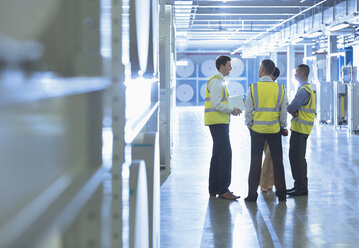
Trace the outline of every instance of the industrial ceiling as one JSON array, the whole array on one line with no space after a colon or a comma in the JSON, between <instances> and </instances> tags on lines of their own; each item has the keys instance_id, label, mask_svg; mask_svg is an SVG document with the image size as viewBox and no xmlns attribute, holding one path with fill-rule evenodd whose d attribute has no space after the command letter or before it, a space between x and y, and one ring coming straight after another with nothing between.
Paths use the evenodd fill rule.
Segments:
<instances>
[{"instance_id":1,"label":"industrial ceiling","mask_svg":"<svg viewBox=\"0 0 359 248\"><path fill-rule=\"evenodd\" d=\"M317 31L314 18L315 14L324 12L333 9L332 20L326 21L323 13L320 23L327 26L335 22L335 17L340 12L348 12L348 4L352 1L331 0L318 1L312 0L277 0L257 1L253 0L239 1L225 0L221 1L217 0L199 1L180 1L174 0L166 2L172 4L174 9L174 20L176 28L176 43L178 52L205 52L212 51L233 53L240 52L247 47L249 48L255 43L260 41L260 46L267 45L264 43L270 43L275 37L277 43L281 40L287 40L291 38L303 38L302 34L309 35L310 39L321 34L316 35L313 31ZM293 36L292 30L289 34L284 34L284 29L308 18L312 17L312 27L307 27L302 30L297 29ZM273 37L271 41L268 42L269 35ZM324 35L324 30L320 30ZM335 8L332 6L341 6ZM273 46L278 45L273 43Z\"/></svg>"}]
</instances>

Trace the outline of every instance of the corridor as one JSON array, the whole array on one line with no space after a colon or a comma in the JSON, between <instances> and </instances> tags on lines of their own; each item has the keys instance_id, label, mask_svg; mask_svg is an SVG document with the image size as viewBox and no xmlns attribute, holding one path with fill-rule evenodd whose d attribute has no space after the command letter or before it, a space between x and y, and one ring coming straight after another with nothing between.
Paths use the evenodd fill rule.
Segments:
<instances>
[{"instance_id":1,"label":"corridor","mask_svg":"<svg viewBox=\"0 0 359 248\"><path fill-rule=\"evenodd\" d=\"M244 202L248 188L247 184L250 158L250 138L248 130L244 124L244 117L231 117L230 131L232 150L232 183L230 189L242 197L236 201L230 201L208 196L208 175L212 144L210 132L203 122L203 107L177 107L176 112L172 173L161 188L161 247L215 247L219 248L234 247L358 247L359 239L359 195L358 191L359 181L359 136L347 134L346 130L334 130L332 126L315 127L308 140L307 152L309 195L292 198L288 198L286 202L279 203L273 192L263 194L259 193L257 204ZM293 184L288 157L289 136L282 138L285 171L287 188L291 188Z\"/></svg>"}]
</instances>

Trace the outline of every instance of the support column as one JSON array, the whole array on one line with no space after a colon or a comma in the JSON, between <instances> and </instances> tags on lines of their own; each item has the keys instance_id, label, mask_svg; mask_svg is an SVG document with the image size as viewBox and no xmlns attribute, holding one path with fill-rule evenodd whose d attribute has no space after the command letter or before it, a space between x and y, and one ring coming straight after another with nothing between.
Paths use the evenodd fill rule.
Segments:
<instances>
[{"instance_id":1,"label":"support column","mask_svg":"<svg viewBox=\"0 0 359 248\"><path fill-rule=\"evenodd\" d=\"M111 72L112 115L113 149L112 155L111 182L112 193L111 216L111 247L128 247L128 234L129 230L128 217L128 209L124 214L124 206L128 208L129 203L128 199L128 195L123 196L124 191L123 187L128 181L128 175L125 181L123 177L123 165L125 161L125 155L126 153L125 146L126 102L125 72L125 68L122 62L122 29L123 25L122 18L122 13L123 7L121 1L113 1L112 8L112 49ZM126 216L126 221L122 218ZM125 174L129 175L127 170Z\"/></svg>"},{"instance_id":2,"label":"support column","mask_svg":"<svg viewBox=\"0 0 359 248\"><path fill-rule=\"evenodd\" d=\"M313 60L309 59L305 59L312 56L312 52L313 50L312 45L305 45L304 48L304 56L303 63L308 65L310 68L310 72L308 80L311 83L313 83L314 79L313 66Z\"/></svg>"},{"instance_id":3,"label":"support column","mask_svg":"<svg viewBox=\"0 0 359 248\"><path fill-rule=\"evenodd\" d=\"M270 58L276 65L277 67L278 57L276 50L275 52L271 52L270 54Z\"/></svg>"},{"instance_id":4,"label":"support column","mask_svg":"<svg viewBox=\"0 0 359 248\"><path fill-rule=\"evenodd\" d=\"M171 6L167 5L160 10L164 12L159 15L164 17L160 22L160 35L159 42L160 46L159 55L160 81L160 109L161 109L159 118L160 120L160 129L159 133L160 141L160 155L161 173L164 179L170 174L171 168L171 159L173 143L173 123L174 117L175 95L175 72L174 68L175 58L175 47L173 17L173 10Z\"/></svg>"},{"instance_id":5,"label":"support column","mask_svg":"<svg viewBox=\"0 0 359 248\"><path fill-rule=\"evenodd\" d=\"M338 90L340 87L338 80L338 60L336 56L332 56L334 55L332 54L337 52L337 37L335 36L328 36L328 47L327 62L326 81L329 82L333 83L334 89L333 97L334 101L334 126L335 128L340 124L339 119L340 112L341 106L341 101L342 97L339 97L339 92Z\"/></svg>"},{"instance_id":6,"label":"support column","mask_svg":"<svg viewBox=\"0 0 359 248\"><path fill-rule=\"evenodd\" d=\"M290 44L287 48L287 89L289 102L294 98L296 89L296 83L294 79L295 67L295 46L291 45Z\"/></svg>"},{"instance_id":7,"label":"support column","mask_svg":"<svg viewBox=\"0 0 359 248\"><path fill-rule=\"evenodd\" d=\"M337 36L328 36L328 47L327 64L326 77L326 81L337 81L338 79L338 65L337 58L336 56L332 56L333 53L337 53Z\"/></svg>"}]
</instances>

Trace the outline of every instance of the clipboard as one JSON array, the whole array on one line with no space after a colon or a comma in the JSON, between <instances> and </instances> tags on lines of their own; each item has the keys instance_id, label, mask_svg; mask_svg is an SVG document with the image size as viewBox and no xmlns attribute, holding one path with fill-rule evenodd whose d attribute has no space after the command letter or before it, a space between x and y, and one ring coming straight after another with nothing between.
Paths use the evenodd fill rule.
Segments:
<instances>
[{"instance_id":1,"label":"clipboard","mask_svg":"<svg viewBox=\"0 0 359 248\"><path fill-rule=\"evenodd\" d=\"M228 103L229 107L233 108L235 107L243 111L245 110L245 104L244 100L243 95L236 95L232 96L229 96L228 99Z\"/></svg>"}]
</instances>

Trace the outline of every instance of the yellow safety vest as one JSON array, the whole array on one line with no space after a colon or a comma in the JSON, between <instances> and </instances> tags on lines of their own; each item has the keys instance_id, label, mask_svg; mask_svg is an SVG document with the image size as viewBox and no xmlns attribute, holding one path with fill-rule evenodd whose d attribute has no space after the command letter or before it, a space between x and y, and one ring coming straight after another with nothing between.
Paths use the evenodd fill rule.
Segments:
<instances>
[{"instance_id":1,"label":"yellow safety vest","mask_svg":"<svg viewBox=\"0 0 359 248\"><path fill-rule=\"evenodd\" d=\"M312 88L309 84L305 84L298 90L304 89L308 92L310 93L310 99L306 105L302 106L298 109L298 117L292 119L291 124L291 130L294 131L305 134L309 135L310 134L314 124L315 114L315 95Z\"/></svg>"},{"instance_id":2,"label":"yellow safety vest","mask_svg":"<svg viewBox=\"0 0 359 248\"><path fill-rule=\"evenodd\" d=\"M279 84L275 82L266 82L261 81L250 85L251 93L254 105L253 118L253 123L251 127L252 130L259 133L278 133L280 130L280 124L279 120L280 114L280 106L282 102L284 96L285 90L284 86Z\"/></svg>"},{"instance_id":3,"label":"yellow safety vest","mask_svg":"<svg viewBox=\"0 0 359 248\"><path fill-rule=\"evenodd\" d=\"M208 86L211 80L215 78L219 79L221 82L223 81L219 75L216 74L212 77L211 77L207 84L206 92L205 105L205 112L204 116L205 124L206 126L210 125L221 124L229 124L229 122L230 114L225 113L217 111L213 108L212 107L210 99L210 94L208 88ZM224 104L228 105L228 103L227 99L229 95L225 85L223 83L222 85L223 93L221 102Z\"/></svg>"}]
</instances>

